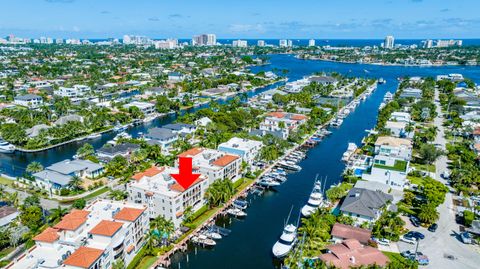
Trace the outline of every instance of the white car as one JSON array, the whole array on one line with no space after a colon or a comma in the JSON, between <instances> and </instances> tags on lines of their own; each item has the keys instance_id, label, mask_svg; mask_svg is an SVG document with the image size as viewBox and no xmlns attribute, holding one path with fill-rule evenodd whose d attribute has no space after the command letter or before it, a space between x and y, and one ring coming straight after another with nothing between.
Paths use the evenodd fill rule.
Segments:
<instances>
[{"instance_id":1,"label":"white car","mask_svg":"<svg viewBox=\"0 0 480 269\"><path fill-rule=\"evenodd\" d=\"M400 241L402 241L409 244L416 244L416 239L414 238L403 236L400 239Z\"/></svg>"},{"instance_id":2,"label":"white car","mask_svg":"<svg viewBox=\"0 0 480 269\"><path fill-rule=\"evenodd\" d=\"M383 238L382 239L378 239L376 240L378 244L386 246L389 246L390 244L390 240Z\"/></svg>"}]
</instances>

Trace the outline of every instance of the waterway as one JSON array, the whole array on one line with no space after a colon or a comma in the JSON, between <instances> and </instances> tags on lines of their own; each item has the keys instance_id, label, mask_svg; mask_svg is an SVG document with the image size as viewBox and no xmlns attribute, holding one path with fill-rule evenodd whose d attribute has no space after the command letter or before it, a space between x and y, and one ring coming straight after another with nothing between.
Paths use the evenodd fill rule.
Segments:
<instances>
[{"instance_id":1,"label":"waterway","mask_svg":"<svg viewBox=\"0 0 480 269\"><path fill-rule=\"evenodd\" d=\"M227 268L231 269L260 268L272 268L279 264L271 255L271 248L281 234L285 219L289 213L290 207L294 207L292 218L296 218L301 207L306 201L311 190L316 174L322 177L327 177L326 187L336 184L341 180L340 176L344 168L341 157L349 142L360 144L361 140L366 134L365 130L374 127L379 105L387 91L394 92L398 85L397 78L408 76L435 76L439 74L460 73L480 83L480 67L433 67L429 68L411 67L392 67L324 62L299 60L289 55L275 55L270 58L271 65L251 68L253 72L280 69L286 69L290 71L287 76L292 80L299 79L314 72L337 72L348 76L385 78L387 83L378 86L377 90L352 113L344 121L343 125L337 129L331 129L334 133L308 152L308 158L301 162L302 172L288 175L288 180L274 191L268 192L263 196L254 198L251 202L251 206L247 210L248 216L243 220L233 220L227 227L233 230L231 234L218 242L214 249L192 249L186 254L176 254L173 258L171 268Z\"/></svg>"}]
</instances>

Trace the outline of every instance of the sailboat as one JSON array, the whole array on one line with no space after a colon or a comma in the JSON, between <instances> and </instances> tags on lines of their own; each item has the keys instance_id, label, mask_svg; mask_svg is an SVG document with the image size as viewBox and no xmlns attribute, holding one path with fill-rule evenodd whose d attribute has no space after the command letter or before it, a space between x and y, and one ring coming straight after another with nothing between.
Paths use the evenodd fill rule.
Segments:
<instances>
[{"instance_id":1,"label":"sailboat","mask_svg":"<svg viewBox=\"0 0 480 269\"><path fill-rule=\"evenodd\" d=\"M298 224L297 222L297 226L288 223L293 207L293 205L285 223L285 225L282 234L279 239L274 245L272 249L273 255L277 258L282 258L286 256L293 248L295 244L297 241L297 230Z\"/></svg>"}]
</instances>

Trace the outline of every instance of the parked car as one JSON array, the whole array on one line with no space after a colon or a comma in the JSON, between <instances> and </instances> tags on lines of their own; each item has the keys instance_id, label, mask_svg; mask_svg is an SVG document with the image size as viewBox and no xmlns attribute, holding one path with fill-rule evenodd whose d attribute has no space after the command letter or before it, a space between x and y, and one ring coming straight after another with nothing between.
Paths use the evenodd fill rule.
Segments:
<instances>
[{"instance_id":1,"label":"parked car","mask_svg":"<svg viewBox=\"0 0 480 269\"><path fill-rule=\"evenodd\" d=\"M417 231L409 231L405 236L417 239L418 240L424 239L425 237L425 235Z\"/></svg>"},{"instance_id":2,"label":"parked car","mask_svg":"<svg viewBox=\"0 0 480 269\"><path fill-rule=\"evenodd\" d=\"M401 237L400 240L401 241L402 241L409 244L416 244L417 241L416 238L405 236L407 235L405 235Z\"/></svg>"},{"instance_id":3,"label":"parked car","mask_svg":"<svg viewBox=\"0 0 480 269\"><path fill-rule=\"evenodd\" d=\"M419 256L423 256L423 253L418 251L418 253L417 251L415 256L415 252L408 250L406 251L401 252L401 255L406 258L414 260L417 255L417 257Z\"/></svg>"},{"instance_id":4,"label":"parked car","mask_svg":"<svg viewBox=\"0 0 480 269\"><path fill-rule=\"evenodd\" d=\"M374 240L378 243L376 244L387 246L391 245L390 244L390 240L383 238L382 239L378 239Z\"/></svg>"},{"instance_id":5,"label":"parked car","mask_svg":"<svg viewBox=\"0 0 480 269\"><path fill-rule=\"evenodd\" d=\"M471 235L467 232L462 232L460 235L461 241L465 244L470 244L472 243L472 239Z\"/></svg>"},{"instance_id":6,"label":"parked car","mask_svg":"<svg viewBox=\"0 0 480 269\"><path fill-rule=\"evenodd\" d=\"M428 227L428 231L433 232L435 232L437 229L438 228L438 224L434 223Z\"/></svg>"},{"instance_id":7,"label":"parked car","mask_svg":"<svg viewBox=\"0 0 480 269\"><path fill-rule=\"evenodd\" d=\"M429 260L428 256L424 255L417 255L416 257L416 261L417 261L419 265L427 265L429 264Z\"/></svg>"},{"instance_id":8,"label":"parked car","mask_svg":"<svg viewBox=\"0 0 480 269\"><path fill-rule=\"evenodd\" d=\"M448 171L446 169L443 173L442 171L441 177L445 179L449 179L450 175Z\"/></svg>"},{"instance_id":9,"label":"parked car","mask_svg":"<svg viewBox=\"0 0 480 269\"><path fill-rule=\"evenodd\" d=\"M410 216L410 218L409 218L413 226L418 227L419 227L421 223L419 219L418 218L414 216Z\"/></svg>"}]
</instances>

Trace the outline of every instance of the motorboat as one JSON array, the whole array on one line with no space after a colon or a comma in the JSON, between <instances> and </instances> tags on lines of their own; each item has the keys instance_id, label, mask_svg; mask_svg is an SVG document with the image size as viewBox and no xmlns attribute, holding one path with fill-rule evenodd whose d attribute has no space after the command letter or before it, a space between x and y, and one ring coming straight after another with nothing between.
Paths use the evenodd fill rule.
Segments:
<instances>
[{"instance_id":1,"label":"motorboat","mask_svg":"<svg viewBox=\"0 0 480 269\"><path fill-rule=\"evenodd\" d=\"M126 130L126 127L119 125L115 126L115 128L114 126L113 131L118 132L122 132Z\"/></svg>"},{"instance_id":2,"label":"motorboat","mask_svg":"<svg viewBox=\"0 0 480 269\"><path fill-rule=\"evenodd\" d=\"M302 207L301 212L303 216L308 217L320 207L321 207L324 201L321 186L321 182L317 180L316 180L314 184L314 187L309 197L309 199L307 203Z\"/></svg>"},{"instance_id":3,"label":"motorboat","mask_svg":"<svg viewBox=\"0 0 480 269\"><path fill-rule=\"evenodd\" d=\"M284 228L283 232L279 239L274 245L272 249L273 255L277 258L282 258L284 257L291 251L295 244L297 240L297 228L294 224L289 224L284 227Z\"/></svg>"},{"instance_id":4,"label":"motorboat","mask_svg":"<svg viewBox=\"0 0 480 269\"><path fill-rule=\"evenodd\" d=\"M286 169L287 169L295 171L300 171L302 168L298 165L292 162L286 161L280 161L279 163L278 161L278 165Z\"/></svg>"},{"instance_id":5,"label":"motorboat","mask_svg":"<svg viewBox=\"0 0 480 269\"><path fill-rule=\"evenodd\" d=\"M378 81L379 84L383 84L387 82L382 78L381 77Z\"/></svg>"},{"instance_id":6,"label":"motorboat","mask_svg":"<svg viewBox=\"0 0 480 269\"><path fill-rule=\"evenodd\" d=\"M240 209L238 208L228 208L226 212L231 215L235 217L243 217L247 216L247 213L246 213Z\"/></svg>"},{"instance_id":7,"label":"motorboat","mask_svg":"<svg viewBox=\"0 0 480 269\"><path fill-rule=\"evenodd\" d=\"M357 149L358 148L356 144L354 143L349 143L347 149L344 153L341 160L345 162L349 160L352 155Z\"/></svg>"},{"instance_id":8,"label":"motorboat","mask_svg":"<svg viewBox=\"0 0 480 269\"><path fill-rule=\"evenodd\" d=\"M13 153L15 150L15 146L6 141L2 139L0 139L0 153Z\"/></svg>"},{"instance_id":9,"label":"motorboat","mask_svg":"<svg viewBox=\"0 0 480 269\"><path fill-rule=\"evenodd\" d=\"M280 183L269 177L264 177L257 183L261 186L266 187L275 187L280 185Z\"/></svg>"},{"instance_id":10,"label":"motorboat","mask_svg":"<svg viewBox=\"0 0 480 269\"><path fill-rule=\"evenodd\" d=\"M94 133L89 135L88 134L87 139L94 139L98 138L102 136L100 133Z\"/></svg>"},{"instance_id":11,"label":"motorboat","mask_svg":"<svg viewBox=\"0 0 480 269\"><path fill-rule=\"evenodd\" d=\"M280 168L276 168L278 169L274 169L273 172L274 173L278 174L279 175L286 176L287 174L288 173L284 170Z\"/></svg>"},{"instance_id":12,"label":"motorboat","mask_svg":"<svg viewBox=\"0 0 480 269\"><path fill-rule=\"evenodd\" d=\"M131 135L126 133L127 132L123 132L119 133L119 134L115 136L113 140L116 141L120 139L131 139L132 137Z\"/></svg>"},{"instance_id":13,"label":"motorboat","mask_svg":"<svg viewBox=\"0 0 480 269\"><path fill-rule=\"evenodd\" d=\"M209 238L214 240L218 240L222 239L222 235L218 234L220 233L215 232L212 230L207 230L203 232L202 233L202 234Z\"/></svg>"},{"instance_id":14,"label":"motorboat","mask_svg":"<svg viewBox=\"0 0 480 269\"><path fill-rule=\"evenodd\" d=\"M193 236L191 239L193 243L199 244L205 246L215 246L216 244L216 242L212 239L208 238L207 236L203 234L199 234L198 236Z\"/></svg>"},{"instance_id":15,"label":"motorboat","mask_svg":"<svg viewBox=\"0 0 480 269\"><path fill-rule=\"evenodd\" d=\"M236 199L238 200L234 200L232 204L234 207L244 210L248 207L248 202L244 200Z\"/></svg>"}]
</instances>

